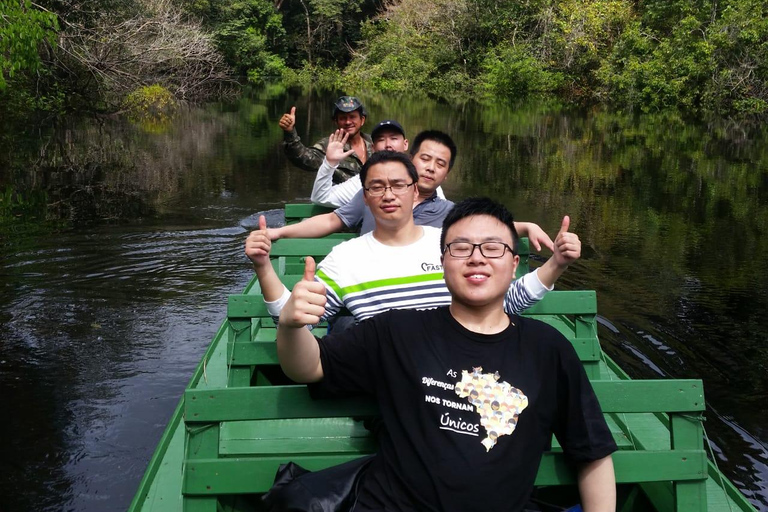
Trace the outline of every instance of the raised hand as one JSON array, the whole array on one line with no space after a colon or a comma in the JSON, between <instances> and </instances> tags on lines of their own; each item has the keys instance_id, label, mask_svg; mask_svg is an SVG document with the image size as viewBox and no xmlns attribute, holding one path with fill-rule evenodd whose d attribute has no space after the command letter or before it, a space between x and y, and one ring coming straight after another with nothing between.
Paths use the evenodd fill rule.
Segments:
<instances>
[{"instance_id":1,"label":"raised hand","mask_svg":"<svg viewBox=\"0 0 768 512\"><path fill-rule=\"evenodd\" d=\"M570 224L570 220L569 216L565 216L562 221L561 227L554 241L554 253L553 257L558 265L564 267L568 265L579 258L581 254L581 243L578 236L574 233L568 232Z\"/></svg>"},{"instance_id":2,"label":"raised hand","mask_svg":"<svg viewBox=\"0 0 768 512\"><path fill-rule=\"evenodd\" d=\"M279 325L285 327L298 328L319 323L321 318L325 314L326 294L325 284L314 280L316 265L314 259L308 256L305 260L305 266L303 278L294 287L290 298L281 311Z\"/></svg>"},{"instance_id":3,"label":"raised hand","mask_svg":"<svg viewBox=\"0 0 768 512\"><path fill-rule=\"evenodd\" d=\"M259 218L259 229L251 232L245 243L245 255L253 262L254 266L259 267L270 264L269 259L269 253L271 249L271 239L269 235L269 231L266 226L266 219L262 214Z\"/></svg>"},{"instance_id":4,"label":"raised hand","mask_svg":"<svg viewBox=\"0 0 768 512\"><path fill-rule=\"evenodd\" d=\"M345 131L341 129L338 129L330 135L328 145L326 151L326 159L332 167L336 167L343 160L354 153L354 149L351 149L345 152L344 147L347 141L349 134Z\"/></svg>"},{"instance_id":5,"label":"raised hand","mask_svg":"<svg viewBox=\"0 0 768 512\"><path fill-rule=\"evenodd\" d=\"M294 105L291 109L290 113L283 114L283 115L279 121L279 126L286 132L291 132L295 126L296 116L296 108Z\"/></svg>"}]
</instances>

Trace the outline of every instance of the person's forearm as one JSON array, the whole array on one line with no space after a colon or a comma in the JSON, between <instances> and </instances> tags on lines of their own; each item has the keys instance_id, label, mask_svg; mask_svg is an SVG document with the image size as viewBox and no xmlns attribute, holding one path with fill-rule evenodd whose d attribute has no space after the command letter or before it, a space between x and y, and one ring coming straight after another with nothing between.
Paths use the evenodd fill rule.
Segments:
<instances>
[{"instance_id":1,"label":"person's forearm","mask_svg":"<svg viewBox=\"0 0 768 512\"><path fill-rule=\"evenodd\" d=\"M325 156L323 152L316 148L312 147L307 147L302 143L294 127L290 132L284 132L283 146L286 155L293 164L302 169L312 172L316 172L320 166Z\"/></svg>"},{"instance_id":2,"label":"person's forearm","mask_svg":"<svg viewBox=\"0 0 768 512\"><path fill-rule=\"evenodd\" d=\"M332 213L315 216L298 223L284 226L275 230L279 238L316 238L325 236L340 231L344 225L336 214Z\"/></svg>"},{"instance_id":3,"label":"person's forearm","mask_svg":"<svg viewBox=\"0 0 768 512\"><path fill-rule=\"evenodd\" d=\"M278 300L283 294L286 288L276 273L270 261L269 262L261 266L254 264L254 269L257 275L264 300L268 302L273 302Z\"/></svg>"},{"instance_id":4,"label":"person's forearm","mask_svg":"<svg viewBox=\"0 0 768 512\"><path fill-rule=\"evenodd\" d=\"M310 199L315 204L326 206L338 206L329 201L329 199L332 191L333 181L332 181L335 168L329 164L327 158L325 158L316 175Z\"/></svg>"},{"instance_id":5,"label":"person's forearm","mask_svg":"<svg viewBox=\"0 0 768 512\"><path fill-rule=\"evenodd\" d=\"M616 507L616 489L614 468L611 455L586 464L579 469L578 476L578 484L581 500L582 507L584 512L614 512Z\"/></svg>"},{"instance_id":6,"label":"person's forearm","mask_svg":"<svg viewBox=\"0 0 768 512\"><path fill-rule=\"evenodd\" d=\"M554 257L550 257L542 266L538 268L538 277L541 283L546 287L550 289L552 288L557 280L565 271L568 267L568 265L561 265L556 262Z\"/></svg>"},{"instance_id":7,"label":"person's forearm","mask_svg":"<svg viewBox=\"0 0 768 512\"><path fill-rule=\"evenodd\" d=\"M513 223L515 228L519 237L527 237L528 235L528 227L529 223L527 222L518 222L516 221Z\"/></svg>"},{"instance_id":8,"label":"person's forearm","mask_svg":"<svg viewBox=\"0 0 768 512\"><path fill-rule=\"evenodd\" d=\"M277 330L277 353L280 364L284 372L288 377L296 382L306 383L320 381L323 376L319 347L317 341L310 331L304 327L289 327L279 323Z\"/></svg>"}]
</instances>

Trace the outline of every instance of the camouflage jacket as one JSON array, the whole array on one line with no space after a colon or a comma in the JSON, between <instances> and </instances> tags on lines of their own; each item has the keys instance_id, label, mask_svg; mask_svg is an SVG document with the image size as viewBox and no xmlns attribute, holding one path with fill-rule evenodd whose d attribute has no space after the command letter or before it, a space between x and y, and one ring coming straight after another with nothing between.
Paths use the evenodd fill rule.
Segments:
<instances>
[{"instance_id":1,"label":"camouflage jacket","mask_svg":"<svg viewBox=\"0 0 768 512\"><path fill-rule=\"evenodd\" d=\"M311 147L304 146L295 129L290 132L284 132L283 146L288 159L299 168L312 172L317 172L325 157L329 138L326 137L318 141ZM354 154L341 161L334 173L333 183L340 183L358 174L363 165L358 156ZM361 133L366 146L367 156L371 156L373 152L373 145L372 140L368 134ZM345 144L344 151L352 149L349 144Z\"/></svg>"}]
</instances>

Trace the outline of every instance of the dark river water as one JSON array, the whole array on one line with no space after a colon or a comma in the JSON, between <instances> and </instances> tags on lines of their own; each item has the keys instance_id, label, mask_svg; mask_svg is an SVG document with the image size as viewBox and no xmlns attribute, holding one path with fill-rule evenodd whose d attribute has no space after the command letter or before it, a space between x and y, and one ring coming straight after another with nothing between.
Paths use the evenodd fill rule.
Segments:
<instances>
[{"instance_id":1,"label":"dark river water","mask_svg":"<svg viewBox=\"0 0 768 512\"><path fill-rule=\"evenodd\" d=\"M304 94L273 85L229 103L184 109L172 120L75 120L55 126L30 124L3 132L0 141L0 409L9 415L0 425L5 444L0 462L0 511L113 511L127 508L163 430L193 370L225 315L226 294L239 293L252 275L241 246L257 212L308 199L313 175L289 166L280 147L279 115L296 104L299 134L310 143L331 131L331 94ZM560 280L559 289L594 289L598 292L601 340L606 351L633 377L704 378L708 407L705 425L717 463L761 511L768 511L768 267L768 135L727 125L696 126L673 117L631 116L537 104L517 106L446 105L429 101L362 95L370 113L369 126L384 118L398 118L412 137L422 129L439 128L455 136L460 156L444 188L451 199L484 194L503 201L520 220L535 221L554 235L566 213L583 242L583 258Z\"/></svg>"}]
</instances>

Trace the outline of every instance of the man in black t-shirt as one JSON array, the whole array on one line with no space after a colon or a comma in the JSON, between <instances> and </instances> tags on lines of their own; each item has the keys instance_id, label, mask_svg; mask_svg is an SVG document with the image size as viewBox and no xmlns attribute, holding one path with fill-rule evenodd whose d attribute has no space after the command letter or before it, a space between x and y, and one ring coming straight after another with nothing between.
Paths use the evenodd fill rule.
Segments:
<instances>
[{"instance_id":1,"label":"man in black t-shirt","mask_svg":"<svg viewBox=\"0 0 768 512\"><path fill-rule=\"evenodd\" d=\"M314 260L307 258L304 280L297 284L280 317L277 336L278 353L284 372L295 381L311 383L310 392L329 396L372 395L378 401L385 426L379 433L379 450L361 484L354 511L396 510L411 511L522 510L532 490L542 454L549 449L553 432L568 458L579 466L579 484L584 512L615 511L615 481L610 454L617 449L583 369L572 346L557 330L541 322L503 313L503 301L520 259L515 252L517 237L511 215L503 206L486 199L469 199L457 204L444 221L441 243L445 281L452 295L451 306L426 311L396 310L378 315L344 332L318 340L303 326L316 323L325 309L325 286L313 280ZM572 249L568 238L557 236L553 259Z\"/></svg>"}]
</instances>

